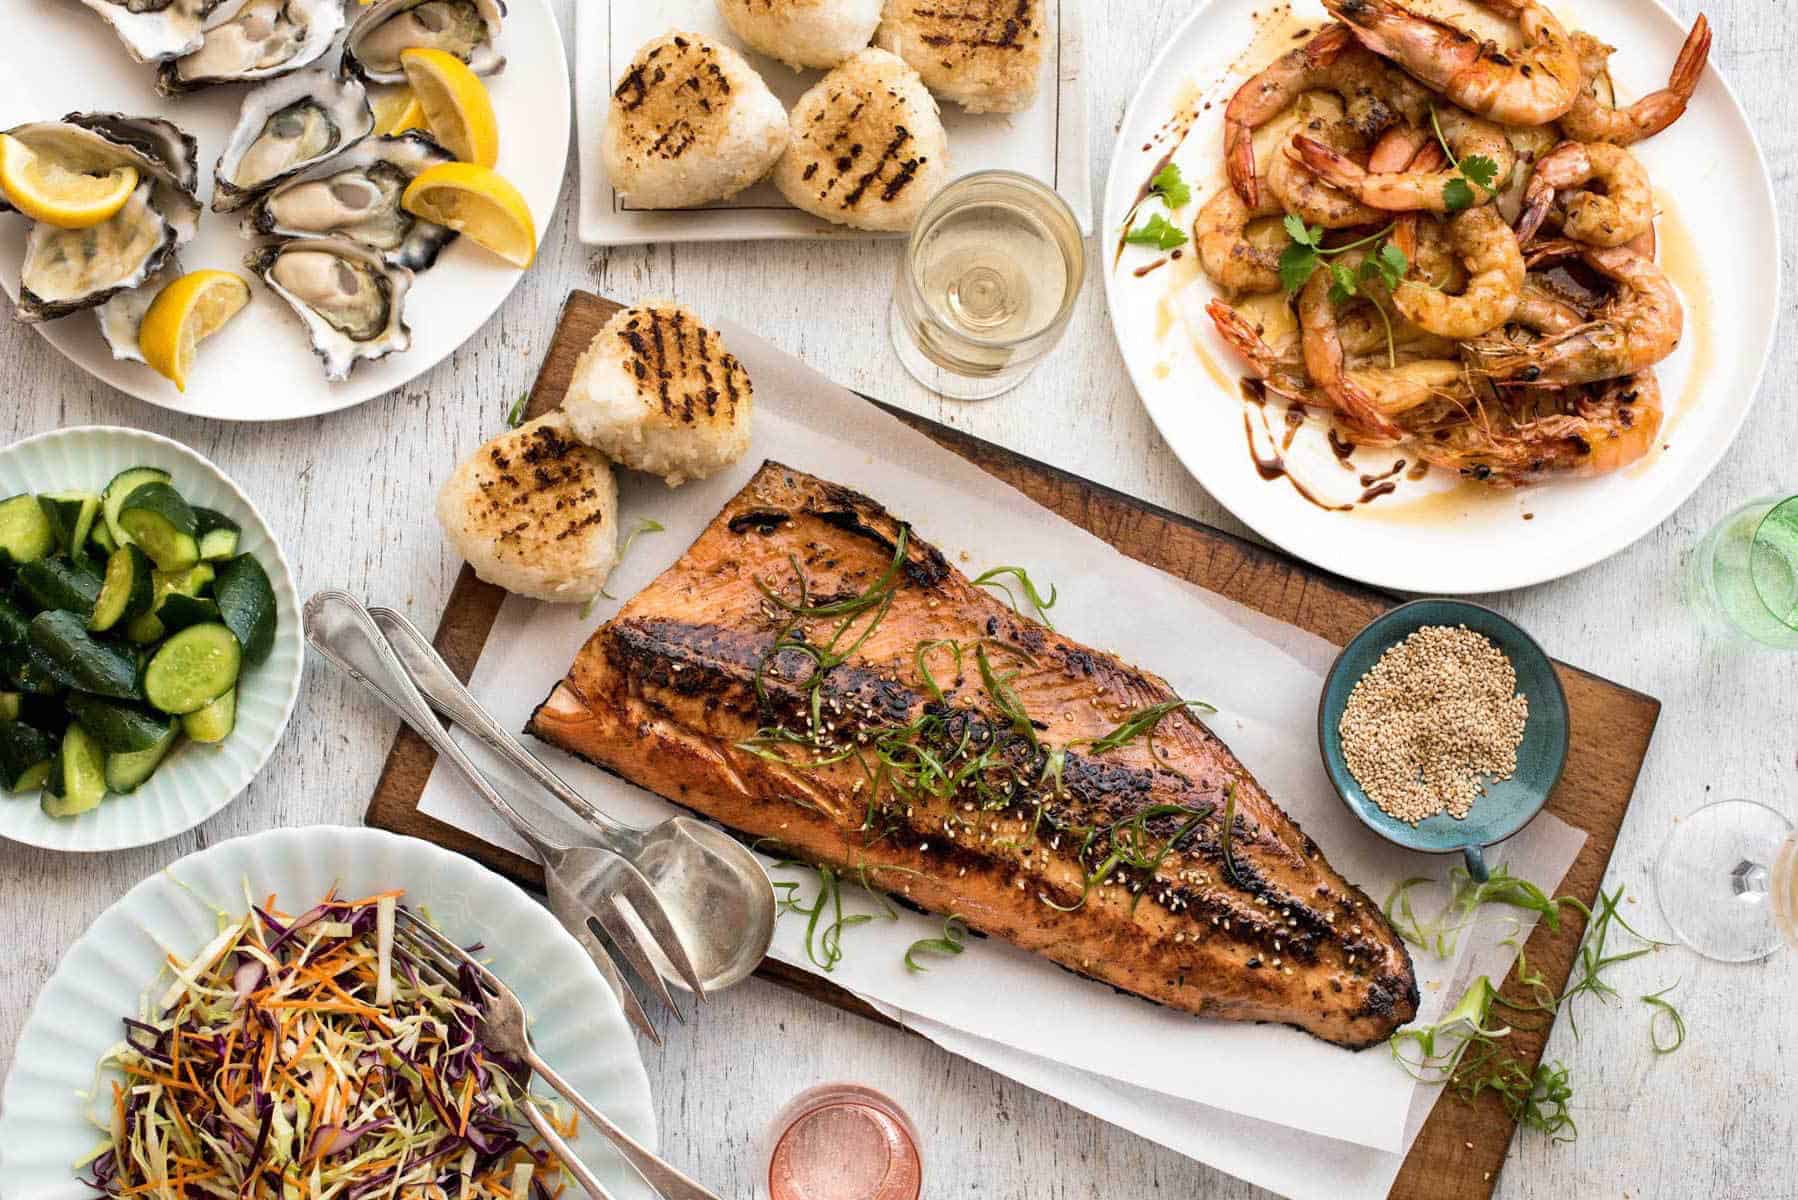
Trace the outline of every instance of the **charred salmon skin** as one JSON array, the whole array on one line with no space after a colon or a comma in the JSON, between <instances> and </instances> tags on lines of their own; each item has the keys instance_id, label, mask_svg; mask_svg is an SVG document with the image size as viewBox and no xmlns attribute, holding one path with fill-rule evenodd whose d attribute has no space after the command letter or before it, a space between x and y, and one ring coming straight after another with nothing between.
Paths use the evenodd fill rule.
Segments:
<instances>
[{"instance_id":1,"label":"charred salmon skin","mask_svg":"<svg viewBox=\"0 0 1798 1200\"><path fill-rule=\"evenodd\" d=\"M1288 1024L1348 1048L1375 1045L1415 1015L1419 995L1409 954L1376 905L1344 878L1165 681L1061 635L971 581L873 499L770 461L729 503L677 562L596 631L529 723L530 732L752 839L771 839L793 856L853 873L907 901L1125 991L1203 1017Z\"/></svg>"}]
</instances>

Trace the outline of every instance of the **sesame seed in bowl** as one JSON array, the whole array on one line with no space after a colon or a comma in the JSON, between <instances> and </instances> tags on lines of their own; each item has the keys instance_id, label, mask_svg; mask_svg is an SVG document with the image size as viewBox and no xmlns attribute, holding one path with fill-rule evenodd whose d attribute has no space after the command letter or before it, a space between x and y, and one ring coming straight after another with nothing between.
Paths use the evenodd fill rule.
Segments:
<instances>
[{"instance_id":1,"label":"sesame seed in bowl","mask_svg":"<svg viewBox=\"0 0 1798 1200\"><path fill-rule=\"evenodd\" d=\"M1459 600L1429 599L1402 604L1377 618L1348 643L1325 679L1319 706L1319 742L1327 775L1347 806L1368 828L1398 845L1428 853L1463 853L1475 878L1485 878L1481 849L1514 835L1536 815L1558 783L1568 747L1567 705L1554 664L1527 633L1494 610Z\"/></svg>"}]
</instances>

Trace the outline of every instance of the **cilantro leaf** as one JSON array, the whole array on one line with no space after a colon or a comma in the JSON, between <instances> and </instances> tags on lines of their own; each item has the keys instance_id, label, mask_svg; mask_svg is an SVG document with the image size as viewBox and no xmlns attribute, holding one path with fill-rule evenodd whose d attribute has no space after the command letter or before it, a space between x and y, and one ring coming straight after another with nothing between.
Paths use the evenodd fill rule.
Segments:
<instances>
[{"instance_id":1,"label":"cilantro leaf","mask_svg":"<svg viewBox=\"0 0 1798 1200\"><path fill-rule=\"evenodd\" d=\"M1379 253L1363 263L1363 274L1371 278L1375 276L1382 280L1388 290L1396 289L1403 280L1409 269L1409 262L1403 251L1389 241L1381 246Z\"/></svg>"},{"instance_id":2,"label":"cilantro leaf","mask_svg":"<svg viewBox=\"0 0 1798 1200\"><path fill-rule=\"evenodd\" d=\"M1191 188L1183 179L1180 169L1177 164L1169 162L1150 180L1151 192L1162 196L1171 209L1177 209L1189 203L1191 198Z\"/></svg>"},{"instance_id":3,"label":"cilantro leaf","mask_svg":"<svg viewBox=\"0 0 1798 1200\"><path fill-rule=\"evenodd\" d=\"M1458 164L1458 169L1463 176L1474 184L1489 191L1494 190L1497 173L1497 163L1489 157L1482 155L1473 155L1461 160Z\"/></svg>"},{"instance_id":4,"label":"cilantro leaf","mask_svg":"<svg viewBox=\"0 0 1798 1200\"><path fill-rule=\"evenodd\" d=\"M1307 244L1295 241L1289 243L1281 253L1278 262L1278 271L1282 286L1289 293L1297 292L1304 286L1320 262L1316 250Z\"/></svg>"},{"instance_id":5,"label":"cilantro leaf","mask_svg":"<svg viewBox=\"0 0 1798 1200\"><path fill-rule=\"evenodd\" d=\"M1331 263L1329 268L1333 279L1329 297L1333 304L1339 304L1359 294L1356 275L1353 269L1339 261Z\"/></svg>"},{"instance_id":6,"label":"cilantro leaf","mask_svg":"<svg viewBox=\"0 0 1798 1200\"><path fill-rule=\"evenodd\" d=\"M1170 250L1185 244L1188 238L1182 231L1166 220L1163 215L1155 213L1144 224L1128 232L1123 240L1131 244L1152 246L1163 251Z\"/></svg>"},{"instance_id":7,"label":"cilantro leaf","mask_svg":"<svg viewBox=\"0 0 1798 1200\"><path fill-rule=\"evenodd\" d=\"M1283 220L1283 226L1289 237L1297 244L1315 249L1320 246L1323 230L1319 227L1307 228L1302 220L1294 214L1287 214Z\"/></svg>"},{"instance_id":8,"label":"cilantro leaf","mask_svg":"<svg viewBox=\"0 0 1798 1200\"><path fill-rule=\"evenodd\" d=\"M530 396L529 391L521 394L515 403L509 409L506 420L508 428L518 428L524 420L524 415Z\"/></svg>"},{"instance_id":9,"label":"cilantro leaf","mask_svg":"<svg viewBox=\"0 0 1798 1200\"><path fill-rule=\"evenodd\" d=\"M1446 210L1451 213L1459 212L1471 207L1475 201L1475 194L1466 179L1457 177L1449 180L1444 186L1443 197Z\"/></svg>"}]
</instances>

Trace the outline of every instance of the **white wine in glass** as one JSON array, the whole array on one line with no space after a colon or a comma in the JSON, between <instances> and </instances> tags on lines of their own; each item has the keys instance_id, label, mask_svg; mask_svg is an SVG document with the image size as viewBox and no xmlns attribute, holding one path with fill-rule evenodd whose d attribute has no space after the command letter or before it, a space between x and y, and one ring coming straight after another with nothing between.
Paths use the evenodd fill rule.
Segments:
<instances>
[{"instance_id":1,"label":"white wine in glass","mask_svg":"<svg viewBox=\"0 0 1798 1200\"><path fill-rule=\"evenodd\" d=\"M1798 948L1798 833L1789 819L1767 805L1747 800L1728 800L1709 804L1677 822L1655 866L1656 893L1662 913L1678 938L1696 952L1719 961L1744 962L1766 958L1784 943Z\"/></svg>"}]
</instances>

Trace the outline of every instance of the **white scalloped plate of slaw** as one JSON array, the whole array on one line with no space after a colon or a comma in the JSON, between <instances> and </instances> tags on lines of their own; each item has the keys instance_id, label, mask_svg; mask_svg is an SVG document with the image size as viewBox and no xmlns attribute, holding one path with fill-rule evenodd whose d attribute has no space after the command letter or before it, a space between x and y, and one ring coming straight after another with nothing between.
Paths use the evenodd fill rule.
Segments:
<instances>
[{"instance_id":1,"label":"white scalloped plate of slaw","mask_svg":"<svg viewBox=\"0 0 1798 1200\"><path fill-rule=\"evenodd\" d=\"M1187 16L1148 71L1122 122L1104 195L1101 244L1109 312L1123 358L1151 418L1186 469L1226 508L1266 539L1318 567L1371 584L1410 592L1473 594L1526 586L1570 574L1622 551L1666 519L1694 492L1726 453L1747 416L1770 354L1780 292L1779 234L1770 176L1747 116L1714 65L1707 68L1688 109L1673 126L1631 149L1650 173L1660 211L1661 262L1686 302L1685 336L1674 355L1656 367L1666 406L1666 421L1647 458L1608 475L1505 490L1459 481L1442 471L1349 512L1327 511L1285 480L1262 475L1244 437L1250 410L1236 383L1243 370L1205 318L1204 305L1218 292L1190 254L1138 276L1158 256L1152 248L1130 247L1113 263L1123 220L1179 132L1177 114L1193 114L1174 156L1194 194L1173 220L1188 231L1201 206L1223 182L1221 146L1223 106L1243 80L1328 19L1317 0L1271 5L1261 0L1205 0ZM1689 26L1659 3L1625 5L1553 0L1551 7L1569 28L1583 28L1618 48L1611 61L1618 93L1626 102L1663 86ZM1403 452L1360 450L1351 472L1340 469L1319 421L1313 420L1285 458L1293 473L1329 503L1357 500L1361 474L1386 471ZM1418 0L1434 11L1446 0Z\"/></svg>"},{"instance_id":2,"label":"white scalloped plate of slaw","mask_svg":"<svg viewBox=\"0 0 1798 1200\"><path fill-rule=\"evenodd\" d=\"M0 1195L19 1200L94 1200L73 1169L103 1142L80 1098L96 1084L96 1064L123 1035L122 1018L138 1015L141 996L168 981L163 955L191 956L215 937L219 928L215 905L235 915L243 911L245 890L261 898L273 893L290 913L305 911L336 886L340 895L366 895L404 887L405 903L424 910L446 934L462 944L483 943L490 968L516 990L532 1020L532 1038L541 1054L615 1122L647 1147L656 1145L656 1128L647 1075L618 1003L584 952L547 910L509 882L462 856L419 840L362 828L320 827L266 832L213 845L146 879L103 913L69 949L28 1015L0 1101ZM649 1200L654 1194L584 1121L573 1145L617 1200Z\"/></svg>"}]
</instances>

